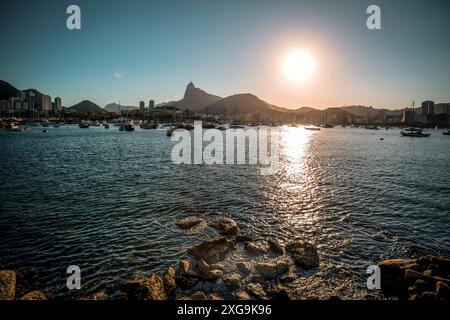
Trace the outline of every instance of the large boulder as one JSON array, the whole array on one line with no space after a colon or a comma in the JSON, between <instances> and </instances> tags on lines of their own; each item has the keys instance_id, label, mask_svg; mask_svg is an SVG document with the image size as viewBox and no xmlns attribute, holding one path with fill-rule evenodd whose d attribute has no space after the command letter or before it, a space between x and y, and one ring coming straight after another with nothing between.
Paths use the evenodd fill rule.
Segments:
<instances>
[{"instance_id":1,"label":"large boulder","mask_svg":"<svg viewBox=\"0 0 450 320\"><path fill-rule=\"evenodd\" d=\"M288 272L291 264L290 259L286 258L277 258L279 259L274 259L264 262L260 262L255 264L255 268L263 278L267 279L267 280L276 278L276 277Z\"/></svg>"},{"instance_id":2,"label":"large boulder","mask_svg":"<svg viewBox=\"0 0 450 320\"><path fill-rule=\"evenodd\" d=\"M203 259L207 263L213 263L221 261L227 256L227 254L235 248L235 244L233 241L229 240L224 237L220 237L213 239L204 241L198 245L188 249L187 253L199 259Z\"/></svg>"},{"instance_id":3,"label":"large boulder","mask_svg":"<svg viewBox=\"0 0 450 320\"><path fill-rule=\"evenodd\" d=\"M211 227L219 231L220 234L229 236L232 235L236 235L239 233L239 229L236 222L233 219L225 217L221 217L209 221L208 224Z\"/></svg>"},{"instance_id":4,"label":"large boulder","mask_svg":"<svg viewBox=\"0 0 450 320\"><path fill-rule=\"evenodd\" d=\"M21 267L15 270L16 274L16 297L20 297L30 292L36 291L42 289L40 278L38 270L32 267Z\"/></svg>"},{"instance_id":5,"label":"large boulder","mask_svg":"<svg viewBox=\"0 0 450 320\"><path fill-rule=\"evenodd\" d=\"M239 262L238 264L237 262L237 267L239 271L240 271L245 275L249 275L252 271L251 263L247 262Z\"/></svg>"},{"instance_id":6,"label":"large boulder","mask_svg":"<svg viewBox=\"0 0 450 320\"><path fill-rule=\"evenodd\" d=\"M163 280L160 276L156 274L152 274L151 276L139 279L126 282L120 286L120 290L126 294L129 300L167 300L167 295L164 289L164 284Z\"/></svg>"},{"instance_id":7,"label":"large boulder","mask_svg":"<svg viewBox=\"0 0 450 320\"><path fill-rule=\"evenodd\" d=\"M290 253L293 258L294 262L303 269L307 270L319 267L319 257L316 246L308 242L294 241L289 243L286 247L286 251Z\"/></svg>"},{"instance_id":8,"label":"large boulder","mask_svg":"<svg viewBox=\"0 0 450 320\"><path fill-rule=\"evenodd\" d=\"M36 290L26 294L19 299L20 300L47 300L46 296L40 291Z\"/></svg>"},{"instance_id":9,"label":"large boulder","mask_svg":"<svg viewBox=\"0 0 450 320\"><path fill-rule=\"evenodd\" d=\"M15 296L16 288L16 275L15 271L11 270L0 270L0 300L14 300Z\"/></svg>"}]
</instances>

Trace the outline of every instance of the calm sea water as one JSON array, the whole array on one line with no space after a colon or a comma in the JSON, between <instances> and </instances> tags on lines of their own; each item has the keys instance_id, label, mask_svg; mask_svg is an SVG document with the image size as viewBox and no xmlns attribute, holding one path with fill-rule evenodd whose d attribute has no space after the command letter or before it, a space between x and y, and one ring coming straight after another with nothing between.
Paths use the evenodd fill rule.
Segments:
<instances>
[{"instance_id":1,"label":"calm sea water","mask_svg":"<svg viewBox=\"0 0 450 320\"><path fill-rule=\"evenodd\" d=\"M74 126L50 128L47 135L39 127L27 132L17 133L0 131L0 266L4 268L35 267L40 271L47 293L56 297L69 294L65 286L67 265L79 265L82 269L82 294L115 287L123 281L139 275L162 270L185 256L185 249L215 235L210 228L192 236L180 230L172 223L176 219L191 216L210 217L223 214L237 220L242 233L259 240L275 238L285 243L294 238L300 238L317 244L321 260L321 270L305 275L294 284L298 291L319 295L331 288L342 287L342 295L352 297L364 290L367 266L387 257L405 257L411 254L410 247L416 245L450 256L450 138L434 129L430 138L401 138L398 129L374 131L350 128L323 129L318 132L308 132L301 128L281 128L280 172L273 176L261 176L257 167L248 165L196 166L171 164L170 154L173 144L163 130L137 130L132 133L119 132L116 127L80 129ZM230 258L239 260L252 259L238 252Z\"/></svg>"}]
</instances>

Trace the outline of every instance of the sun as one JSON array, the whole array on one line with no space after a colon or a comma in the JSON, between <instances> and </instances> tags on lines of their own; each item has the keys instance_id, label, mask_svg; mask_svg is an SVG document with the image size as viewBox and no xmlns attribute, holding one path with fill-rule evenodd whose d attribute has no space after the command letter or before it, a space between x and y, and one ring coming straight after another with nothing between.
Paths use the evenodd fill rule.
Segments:
<instances>
[{"instance_id":1,"label":"sun","mask_svg":"<svg viewBox=\"0 0 450 320\"><path fill-rule=\"evenodd\" d=\"M283 64L283 69L285 74L290 80L295 81L303 81L311 77L314 71L315 67L315 62L313 56L308 52L304 50L299 49L291 52L284 57Z\"/></svg>"}]
</instances>

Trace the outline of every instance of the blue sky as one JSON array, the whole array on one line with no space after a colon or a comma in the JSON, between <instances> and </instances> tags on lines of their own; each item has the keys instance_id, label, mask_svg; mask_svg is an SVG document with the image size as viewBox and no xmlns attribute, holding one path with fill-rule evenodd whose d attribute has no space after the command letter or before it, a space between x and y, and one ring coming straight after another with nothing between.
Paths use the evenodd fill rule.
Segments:
<instances>
[{"instance_id":1,"label":"blue sky","mask_svg":"<svg viewBox=\"0 0 450 320\"><path fill-rule=\"evenodd\" d=\"M99 1L42 1L2 0L0 4L2 39L0 50L0 77L21 89L34 87L53 96L62 96L64 105L69 106L87 98L102 106L110 102L137 105L140 100L154 99L157 103L181 98L188 81L209 92L223 96L237 93L250 92L276 105L292 108L303 106L320 107L359 104L393 108L408 106L412 100L432 99L438 102L450 102L450 1L367 1L363 0L323 1L268 1L264 0L218 1L187 0L181 1ZM300 84L288 82L280 67L283 56L297 48L305 49L313 55L318 68L312 78ZM382 30L371 31L366 28L366 9L371 3L381 6ZM74 3L81 7L82 30L71 31L66 28L66 7Z\"/></svg>"}]
</instances>

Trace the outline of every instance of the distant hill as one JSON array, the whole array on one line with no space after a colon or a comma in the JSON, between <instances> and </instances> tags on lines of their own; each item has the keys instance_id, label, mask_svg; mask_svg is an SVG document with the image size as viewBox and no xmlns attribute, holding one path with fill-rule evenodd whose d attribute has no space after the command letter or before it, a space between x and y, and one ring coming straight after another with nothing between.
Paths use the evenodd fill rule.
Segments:
<instances>
[{"instance_id":1,"label":"distant hill","mask_svg":"<svg viewBox=\"0 0 450 320\"><path fill-rule=\"evenodd\" d=\"M130 111L138 110L138 107L132 106L128 106L120 105L116 103L110 103L104 107L104 110L107 112L116 112L116 113L120 111L127 111L127 108L129 112Z\"/></svg>"},{"instance_id":2,"label":"distant hill","mask_svg":"<svg viewBox=\"0 0 450 320\"><path fill-rule=\"evenodd\" d=\"M83 113L106 113L106 111L105 110L94 103L88 100L85 100L75 105L68 108L68 112Z\"/></svg>"},{"instance_id":3,"label":"distant hill","mask_svg":"<svg viewBox=\"0 0 450 320\"><path fill-rule=\"evenodd\" d=\"M249 93L243 94L238 94L227 97L216 102L199 111L202 113L236 115L247 114L255 112L259 113L262 116L270 116L275 114L282 113L278 107L273 106L268 103Z\"/></svg>"},{"instance_id":4,"label":"distant hill","mask_svg":"<svg viewBox=\"0 0 450 320\"><path fill-rule=\"evenodd\" d=\"M18 90L13 86L7 82L2 80L0 80L0 100L7 100L11 97L13 97L17 96L17 92Z\"/></svg>"},{"instance_id":5,"label":"distant hill","mask_svg":"<svg viewBox=\"0 0 450 320\"><path fill-rule=\"evenodd\" d=\"M191 82L187 85L183 99L177 101L173 101L156 105L159 106L174 106L181 110L188 109L195 111L198 111L218 101L223 98L218 96L210 94L201 89L195 87L195 85Z\"/></svg>"}]
</instances>

